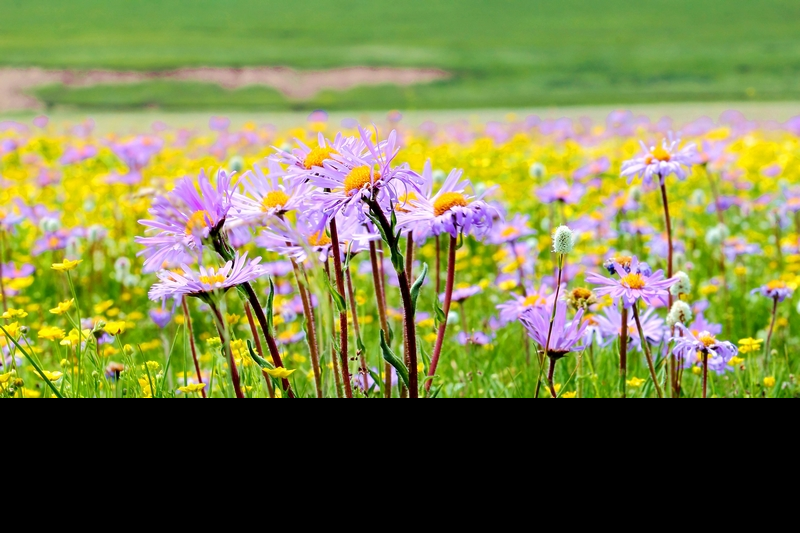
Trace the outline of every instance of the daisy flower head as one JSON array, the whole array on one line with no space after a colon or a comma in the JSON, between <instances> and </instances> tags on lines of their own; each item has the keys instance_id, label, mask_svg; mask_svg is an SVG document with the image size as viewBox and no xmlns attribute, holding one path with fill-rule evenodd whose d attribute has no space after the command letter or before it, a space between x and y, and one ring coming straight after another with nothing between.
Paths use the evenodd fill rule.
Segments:
<instances>
[{"instance_id":1,"label":"daisy flower head","mask_svg":"<svg viewBox=\"0 0 800 533\"><path fill-rule=\"evenodd\" d=\"M497 209L482 200L489 191L477 196L471 193L472 186L469 180L462 180L463 170L452 170L439 191L431 196L420 195L416 198L410 199L398 208L398 226L416 234L437 236L445 233L456 239L459 234L467 235L472 234L480 239L491 231L495 219L501 218Z\"/></svg>"},{"instance_id":2,"label":"daisy flower head","mask_svg":"<svg viewBox=\"0 0 800 533\"><path fill-rule=\"evenodd\" d=\"M361 139L354 137L345 137L338 133L333 142L327 139L319 132L316 146L308 146L298 139L295 140L296 147L290 150L283 150L276 148L277 153L269 158L271 163L282 165L286 168L286 179L293 180L307 181L321 169L323 168L326 161L331 161L343 151L361 153L365 151L366 147Z\"/></svg>"},{"instance_id":3,"label":"daisy flower head","mask_svg":"<svg viewBox=\"0 0 800 533\"><path fill-rule=\"evenodd\" d=\"M603 263L603 266L608 272L612 276L617 274L617 266L619 266L628 274L633 273L648 276L652 276L652 268L647 263L639 262L637 257L632 256L617 256L610 258ZM635 264L635 268L631 267Z\"/></svg>"},{"instance_id":4,"label":"daisy flower head","mask_svg":"<svg viewBox=\"0 0 800 533\"><path fill-rule=\"evenodd\" d=\"M531 291L528 296L523 296L512 294L513 300L499 305L497 307L501 324L505 325L518 319L530 309L549 306L552 310L552 305L555 300L555 294L548 295L548 285L542 284L538 291Z\"/></svg>"},{"instance_id":5,"label":"daisy flower head","mask_svg":"<svg viewBox=\"0 0 800 533\"><path fill-rule=\"evenodd\" d=\"M137 243L142 245L146 248L136 255L145 257L144 272L156 272L166 265L185 262L190 254L199 255L206 240L213 234L221 231L232 207L236 184L232 176L221 170L216 175L216 186L202 170L196 182L192 177L184 177L169 194L155 198L149 213L154 219L139 221L151 235L136 238Z\"/></svg>"},{"instance_id":6,"label":"daisy flower head","mask_svg":"<svg viewBox=\"0 0 800 533\"><path fill-rule=\"evenodd\" d=\"M510 220L494 225L488 239L489 244L500 245L514 242L535 235L535 231L531 229L528 216L520 215L516 215Z\"/></svg>"},{"instance_id":7,"label":"daisy flower head","mask_svg":"<svg viewBox=\"0 0 800 533\"><path fill-rule=\"evenodd\" d=\"M240 182L245 194L235 193L232 199L233 207L228 218L235 223L250 224L264 223L272 217L285 215L290 212L298 210L304 203L312 187L304 180L291 180L277 161L268 159L268 173L264 171L259 165L254 165L254 171L246 172Z\"/></svg>"},{"instance_id":8,"label":"daisy flower head","mask_svg":"<svg viewBox=\"0 0 800 533\"><path fill-rule=\"evenodd\" d=\"M240 285L253 281L265 275L267 271L260 265L261 257L248 261L247 253L241 256L237 253L233 261L228 262L220 268L200 266L198 272L193 271L188 265L182 265L181 269L174 271L165 270L157 273L160 282L154 285L149 292L149 298L153 301L163 301L170 298L178 300L185 296L205 298L216 292L225 292Z\"/></svg>"},{"instance_id":9,"label":"daisy flower head","mask_svg":"<svg viewBox=\"0 0 800 533\"><path fill-rule=\"evenodd\" d=\"M793 291L784 281L774 280L763 286L752 291L752 294L760 294L767 298L773 299L780 303L787 299L792 297Z\"/></svg>"},{"instance_id":10,"label":"daisy flower head","mask_svg":"<svg viewBox=\"0 0 800 533\"><path fill-rule=\"evenodd\" d=\"M598 314L593 317L598 326L599 336L602 340L599 344L603 347L607 347L620 338L621 334L622 315L617 305L603 308L602 315ZM648 308L640 317L645 337L648 343L656 346L660 345L666 334L665 321L658 316L654 308ZM643 351L640 334L633 314L628 315L628 338L631 345L639 351Z\"/></svg>"},{"instance_id":11,"label":"daisy flower head","mask_svg":"<svg viewBox=\"0 0 800 533\"><path fill-rule=\"evenodd\" d=\"M666 279L662 270L652 273L642 270L637 258L632 256L630 266L627 270L619 263L614 264L615 272L620 279L607 278L594 273L589 274L585 280L589 283L602 286L595 291L598 296L610 296L615 300L622 299L626 308L630 308L641 298L648 306L661 307L668 306L669 288L677 282L676 278Z\"/></svg>"},{"instance_id":12,"label":"daisy flower head","mask_svg":"<svg viewBox=\"0 0 800 533\"><path fill-rule=\"evenodd\" d=\"M660 186L664 184L667 177L674 174L682 181L687 178L696 159L696 144L690 144L681 148L681 139L674 139L671 134L669 140L665 139L661 145L647 147L642 141L641 145L644 151L643 155L623 163L621 176L628 179L629 185L635 179L640 177L647 186L652 186L657 179L656 186Z\"/></svg>"},{"instance_id":13,"label":"daisy flower head","mask_svg":"<svg viewBox=\"0 0 800 533\"><path fill-rule=\"evenodd\" d=\"M708 364L710 369L719 374L723 374L728 370L731 360L738 355L739 351L737 347L728 341L720 341L713 335L706 331L695 334L680 323L675 327L681 332L681 336L672 339L676 342L673 354L677 359L683 361L686 368L690 368L702 360L704 354L708 354Z\"/></svg>"},{"instance_id":14,"label":"daisy flower head","mask_svg":"<svg viewBox=\"0 0 800 533\"><path fill-rule=\"evenodd\" d=\"M565 179L559 177L553 180L544 186L538 189L537 194L541 203L550 204L560 202L567 205L578 204L586 192L586 187L579 183L569 185Z\"/></svg>"},{"instance_id":15,"label":"daisy flower head","mask_svg":"<svg viewBox=\"0 0 800 533\"><path fill-rule=\"evenodd\" d=\"M579 310L572 322L567 322L567 303L563 301L558 301L547 356L556 360L563 358L572 352L583 351L584 346L576 346L583 338L588 322L583 321L584 310ZM529 309L520 317L520 321L523 325L532 339L543 348L546 346L550 328L550 321L552 314L552 306L546 306Z\"/></svg>"},{"instance_id":16,"label":"daisy flower head","mask_svg":"<svg viewBox=\"0 0 800 533\"><path fill-rule=\"evenodd\" d=\"M359 127L361 142L354 146L343 147L340 153L323 162L323 166L314 168L315 172L309 176L310 183L320 190L312 194L307 204L310 209L318 210L322 215L320 219L320 228L325 227L331 219L341 213L348 217L356 214L360 221L366 220L367 202L375 202L385 209L389 209L398 202L400 191L405 191L406 196L411 191L418 191L422 179L405 164L396 167L391 165L399 152L397 132L393 130L385 141L375 142L366 130Z\"/></svg>"}]
</instances>

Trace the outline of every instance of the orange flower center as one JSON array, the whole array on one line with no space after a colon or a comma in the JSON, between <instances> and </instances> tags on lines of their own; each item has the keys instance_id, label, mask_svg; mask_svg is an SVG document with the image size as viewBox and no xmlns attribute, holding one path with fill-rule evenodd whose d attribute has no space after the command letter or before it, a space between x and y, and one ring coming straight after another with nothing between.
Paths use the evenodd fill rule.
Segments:
<instances>
[{"instance_id":1,"label":"orange flower center","mask_svg":"<svg viewBox=\"0 0 800 533\"><path fill-rule=\"evenodd\" d=\"M289 197L285 193L281 191L270 191L264 198L262 201L262 209L265 213L272 209L276 209L284 207L289 201Z\"/></svg>"},{"instance_id":2,"label":"orange flower center","mask_svg":"<svg viewBox=\"0 0 800 533\"><path fill-rule=\"evenodd\" d=\"M434 204L434 208L435 216L442 216L456 206L465 207L469 205L463 194L452 192L442 194L436 201Z\"/></svg>"},{"instance_id":3,"label":"orange flower center","mask_svg":"<svg viewBox=\"0 0 800 533\"><path fill-rule=\"evenodd\" d=\"M785 289L787 286L785 282L777 280L773 281L772 281L767 284L767 289L771 291L782 289Z\"/></svg>"},{"instance_id":4,"label":"orange flower center","mask_svg":"<svg viewBox=\"0 0 800 533\"><path fill-rule=\"evenodd\" d=\"M306 157L304 163L306 169L310 170L315 167L322 167L325 160L331 159L331 156L338 154L334 149L326 147L324 148L314 148Z\"/></svg>"},{"instance_id":5,"label":"orange flower center","mask_svg":"<svg viewBox=\"0 0 800 533\"><path fill-rule=\"evenodd\" d=\"M227 278L219 274L208 276L200 276L199 281L203 284L211 287L217 284L221 284L225 282Z\"/></svg>"},{"instance_id":6,"label":"orange flower center","mask_svg":"<svg viewBox=\"0 0 800 533\"><path fill-rule=\"evenodd\" d=\"M709 348L717 344L717 340L714 336L707 333L699 335L698 340L701 342L708 348Z\"/></svg>"},{"instance_id":7,"label":"orange flower center","mask_svg":"<svg viewBox=\"0 0 800 533\"><path fill-rule=\"evenodd\" d=\"M346 177L344 183L345 192L349 197L365 187L370 188L374 182L379 180L381 177L380 173L376 172L373 173L367 165L353 169Z\"/></svg>"},{"instance_id":8,"label":"orange flower center","mask_svg":"<svg viewBox=\"0 0 800 533\"><path fill-rule=\"evenodd\" d=\"M651 164L655 160L662 162L667 162L671 161L672 157L668 151L662 147L658 147L652 151L652 152L646 159L647 164Z\"/></svg>"},{"instance_id":9,"label":"orange flower center","mask_svg":"<svg viewBox=\"0 0 800 533\"><path fill-rule=\"evenodd\" d=\"M207 211L201 210L192 214L187 222L185 230L186 235L193 235L197 231L205 228L209 226L209 222L213 224L213 220Z\"/></svg>"},{"instance_id":10,"label":"orange flower center","mask_svg":"<svg viewBox=\"0 0 800 533\"><path fill-rule=\"evenodd\" d=\"M646 286L646 282L641 274L628 274L627 276L623 277L621 281L622 285L631 289L637 290L641 290Z\"/></svg>"},{"instance_id":11,"label":"orange flower center","mask_svg":"<svg viewBox=\"0 0 800 533\"><path fill-rule=\"evenodd\" d=\"M585 288L577 288L572 291L572 295L573 299L578 300L585 300L589 299L592 295L591 291Z\"/></svg>"},{"instance_id":12,"label":"orange flower center","mask_svg":"<svg viewBox=\"0 0 800 533\"><path fill-rule=\"evenodd\" d=\"M330 245L332 242L331 240L324 231L318 233L309 237L308 240L309 244L314 247L321 247Z\"/></svg>"},{"instance_id":13,"label":"orange flower center","mask_svg":"<svg viewBox=\"0 0 800 533\"><path fill-rule=\"evenodd\" d=\"M396 212L409 213L415 207L410 203L419 199L415 192L411 191L407 194L398 197L398 203L396 206Z\"/></svg>"}]
</instances>

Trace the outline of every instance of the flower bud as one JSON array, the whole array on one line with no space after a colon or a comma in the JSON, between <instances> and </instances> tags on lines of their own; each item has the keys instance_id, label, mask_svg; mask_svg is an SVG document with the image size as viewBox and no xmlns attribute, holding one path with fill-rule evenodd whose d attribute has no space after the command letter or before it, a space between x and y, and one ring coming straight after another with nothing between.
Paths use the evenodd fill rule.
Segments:
<instances>
[{"instance_id":1,"label":"flower bud","mask_svg":"<svg viewBox=\"0 0 800 533\"><path fill-rule=\"evenodd\" d=\"M555 231L553 235L553 251L558 254L569 254L574 249L576 238L574 234L570 228L566 226L560 226Z\"/></svg>"},{"instance_id":2,"label":"flower bud","mask_svg":"<svg viewBox=\"0 0 800 533\"><path fill-rule=\"evenodd\" d=\"M44 232L48 233L52 233L56 232L61 229L61 224L59 220L54 218L46 217L41 220L40 225L40 229Z\"/></svg>"},{"instance_id":3,"label":"flower bud","mask_svg":"<svg viewBox=\"0 0 800 533\"><path fill-rule=\"evenodd\" d=\"M239 156L235 156L230 159L229 164L229 168L232 173L239 173L243 171L244 167L244 160Z\"/></svg>"},{"instance_id":4,"label":"flower bud","mask_svg":"<svg viewBox=\"0 0 800 533\"><path fill-rule=\"evenodd\" d=\"M667 317L667 325L671 328L675 327L678 324L682 324L686 327L693 319L693 313L691 307L686 302L678 301L674 303L672 308Z\"/></svg>"},{"instance_id":5,"label":"flower bud","mask_svg":"<svg viewBox=\"0 0 800 533\"><path fill-rule=\"evenodd\" d=\"M547 174L546 167L541 163L538 162L533 164L530 168L530 176L535 179L540 180L544 178Z\"/></svg>"},{"instance_id":6,"label":"flower bud","mask_svg":"<svg viewBox=\"0 0 800 533\"><path fill-rule=\"evenodd\" d=\"M682 271L678 271L675 276L678 280L670 289L670 293L674 296L679 296L683 294L690 294L692 289L691 282L688 275Z\"/></svg>"}]
</instances>

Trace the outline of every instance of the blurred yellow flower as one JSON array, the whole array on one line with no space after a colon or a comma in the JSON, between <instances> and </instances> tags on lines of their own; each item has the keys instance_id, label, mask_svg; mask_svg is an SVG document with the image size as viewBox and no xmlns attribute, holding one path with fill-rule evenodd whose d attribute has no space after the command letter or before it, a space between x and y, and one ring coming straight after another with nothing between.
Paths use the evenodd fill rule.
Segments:
<instances>
[{"instance_id":1,"label":"blurred yellow flower","mask_svg":"<svg viewBox=\"0 0 800 533\"><path fill-rule=\"evenodd\" d=\"M56 327L45 327L40 329L38 333L38 338L48 340L54 341L63 339L66 335L64 330Z\"/></svg>"},{"instance_id":2,"label":"blurred yellow flower","mask_svg":"<svg viewBox=\"0 0 800 533\"><path fill-rule=\"evenodd\" d=\"M83 260L72 260L66 259L61 263L57 263L53 264L51 268L56 271L65 272L70 271L76 268L79 264L83 262Z\"/></svg>"},{"instance_id":3,"label":"blurred yellow flower","mask_svg":"<svg viewBox=\"0 0 800 533\"><path fill-rule=\"evenodd\" d=\"M772 377L766 377L763 382L765 387L770 389L775 387L776 383L777 383L776 378Z\"/></svg>"},{"instance_id":4,"label":"blurred yellow flower","mask_svg":"<svg viewBox=\"0 0 800 533\"><path fill-rule=\"evenodd\" d=\"M7 320L18 318L26 318L28 315L28 313L21 310L9 309L0 316L0 318Z\"/></svg>"},{"instance_id":5,"label":"blurred yellow flower","mask_svg":"<svg viewBox=\"0 0 800 533\"><path fill-rule=\"evenodd\" d=\"M646 382L646 380L634 377L630 380L626 381L627 385L632 388L635 389L642 387Z\"/></svg>"},{"instance_id":6,"label":"blurred yellow flower","mask_svg":"<svg viewBox=\"0 0 800 533\"><path fill-rule=\"evenodd\" d=\"M68 312L72 307L74 303L74 299L73 299L59 303L57 307L48 311L52 314L57 315L62 315Z\"/></svg>"},{"instance_id":7,"label":"blurred yellow flower","mask_svg":"<svg viewBox=\"0 0 800 533\"><path fill-rule=\"evenodd\" d=\"M114 321L106 323L103 329L106 333L113 336L116 336L120 335L126 331L127 327L127 323L123 321Z\"/></svg>"},{"instance_id":8,"label":"blurred yellow flower","mask_svg":"<svg viewBox=\"0 0 800 533\"><path fill-rule=\"evenodd\" d=\"M573 399L577 397L577 392L567 392L562 395L562 398L567 399Z\"/></svg>"},{"instance_id":9,"label":"blurred yellow flower","mask_svg":"<svg viewBox=\"0 0 800 533\"><path fill-rule=\"evenodd\" d=\"M182 387L178 388L178 392L179 391L183 393L197 393L202 391L207 386L204 382L199 384L192 384Z\"/></svg>"},{"instance_id":10,"label":"blurred yellow flower","mask_svg":"<svg viewBox=\"0 0 800 533\"><path fill-rule=\"evenodd\" d=\"M741 354L745 354L753 352L757 352L761 350L764 340L759 339L747 338L739 341L739 349Z\"/></svg>"},{"instance_id":11,"label":"blurred yellow flower","mask_svg":"<svg viewBox=\"0 0 800 533\"><path fill-rule=\"evenodd\" d=\"M263 371L272 377L278 379L285 379L292 375L296 370L288 370L284 368L277 368L273 369L266 369Z\"/></svg>"}]
</instances>

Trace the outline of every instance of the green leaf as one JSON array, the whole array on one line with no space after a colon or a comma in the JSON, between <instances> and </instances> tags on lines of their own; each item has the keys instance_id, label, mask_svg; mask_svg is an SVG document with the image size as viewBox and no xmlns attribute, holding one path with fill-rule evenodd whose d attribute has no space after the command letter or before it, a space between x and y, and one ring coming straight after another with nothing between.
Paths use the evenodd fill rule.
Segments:
<instances>
[{"instance_id":1,"label":"green leaf","mask_svg":"<svg viewBox=\"0 0 800 533\"><path fill-rule=\"evenodd\" d=\"M420 352L426 369L429 369L431 364L430 356L428 354L421 345L420 348Z\"/></svg>"},{"instance_id":2,"label":"green leaf","mask_svg":"<svg viewBox=\"0 0 800 533\"><path fill-rule=\"evenodd\" d=\"M374 371L370 369L368 369L368 371L374 382L373 387L371 387L370 391L370 393L373 388L377 387L379 391L381 391L382 393L383 387L383 383L379 375Z\"/></svg>"},{"instance_id":3,"label":"green leaf","mask_svg":"<svg viewBox=\"0 0 800 533\"><path fill-rule=\"evenodd\" d=\"M348 243L347 250L345 257L345 261L342 268L342 273L345 274L349 268L353 256L352 252L353 242Z\"/></svg>"},{"instance_id":4,"label":"green leaf","mask_svg":"<svg viewBox=\"0 0 800 533\"><path fill-rule=\"evenodd\" d=\"M456 249L459 250L463 248L465 241L463 233L459 233L459 237L457 247Z\"/></svg>"},{"instance_id":5,"label":"green leaf","mask_svg":"<svg viewBox=\"0 0 800 533\"><path fill-rule=\"evenodd\" d=\"M270 286L270 291L267 304L267 319L268 333L269 337L273 338L275 337L274 332L273 318L274 302L275 289L273 281L271 277L269 278Z\"/></svg>"},{"instance_id":6,"label":"green leaf","mask_svg":"<svg viewBox=\"0 0 800 533\"><path fill-rule=\"evenodd\" d=\"M274 366L269 364L269 362L262 358L254 351L252 341L248 340L247 341L248 352L253 360L261 369L266 370L274 370Z\"/></svg>"},{"instance_id":7,"label":"green leaf","mask_svg":"<svg viewBox=\"0 0 800 533\"><path fill-rule=\"evenodd\" d=\"M411 289L411 294L413 309L416 313L418 298L422 287L424 283L428 273L428 267L427 263L423 265L423 269L421 274L414 284Z\"/></svg>"},{"instance_id":8,"label":"green leaf","mask_svg":"<svg viewBox=\"0 0 800 533\"><path fill-rule=\"evenodd\" d=\"M48 386L56 396L56 397L63 400L63 396L50 380L45 376L41 368L36 362L24 349L7 331L1 324L0 329L5 335L22 353L34 368L39 376L45 381Z\"/></svg>"},{"instance_id":9,"label":"green leaf","mask_svg":"<svg viewBox=\"0 0 800 533\"><path fill-rule=\"evenodd\" d=\"M387 344L384 332L381 330L381 347L385 361L389 363L393 367L394 367L407 389L409 385L409 379L408 370L403 361L398 358Z\"/></svg>"},{"instance_id":10,"label":"green leaf","mask_svg":"<svg viewBox=\"0 0 800 533\"><path fill-rule=\"evenodd\" d=\"M390 244L389 241L388 236L385 231L381 224L379 219L371 213L367 215L381 234L382 239L385 243Z\"/></svg>"},{"instance_id":11,"label":"green leaf","mask_svg":"<svg viewBox=\"0 0 800 533\"><path fill-rule=\"evenodd\" d=\"M346 312L346 302L343 295L340 294L334 286L332 281L330 279L326 279L326 283L330 293L334 301L338 311L340 313Z\"/></svg>"},{"instance_id":12,"label":"green leaf","mask_svg":"<svg viewBox=\"0 0 800 533\"><path fill-rule=\"evenodd\" d=\"M391 325L387 323L388 333L388 343L389 345L393 344L393 343L395 336L393 329Z\"/></svg>"},{"instance_id":13,"label":"green leaf","mask_svg":"<svg viewBox=\"0 0 800 533\"><path fill-rule=\"evenodd\" d=\"M440 302L438 296L437 297L434 302L434 310L435 320L437 327L446 322L447 318L443 310Z\"/></svg>"}]
</instances>

